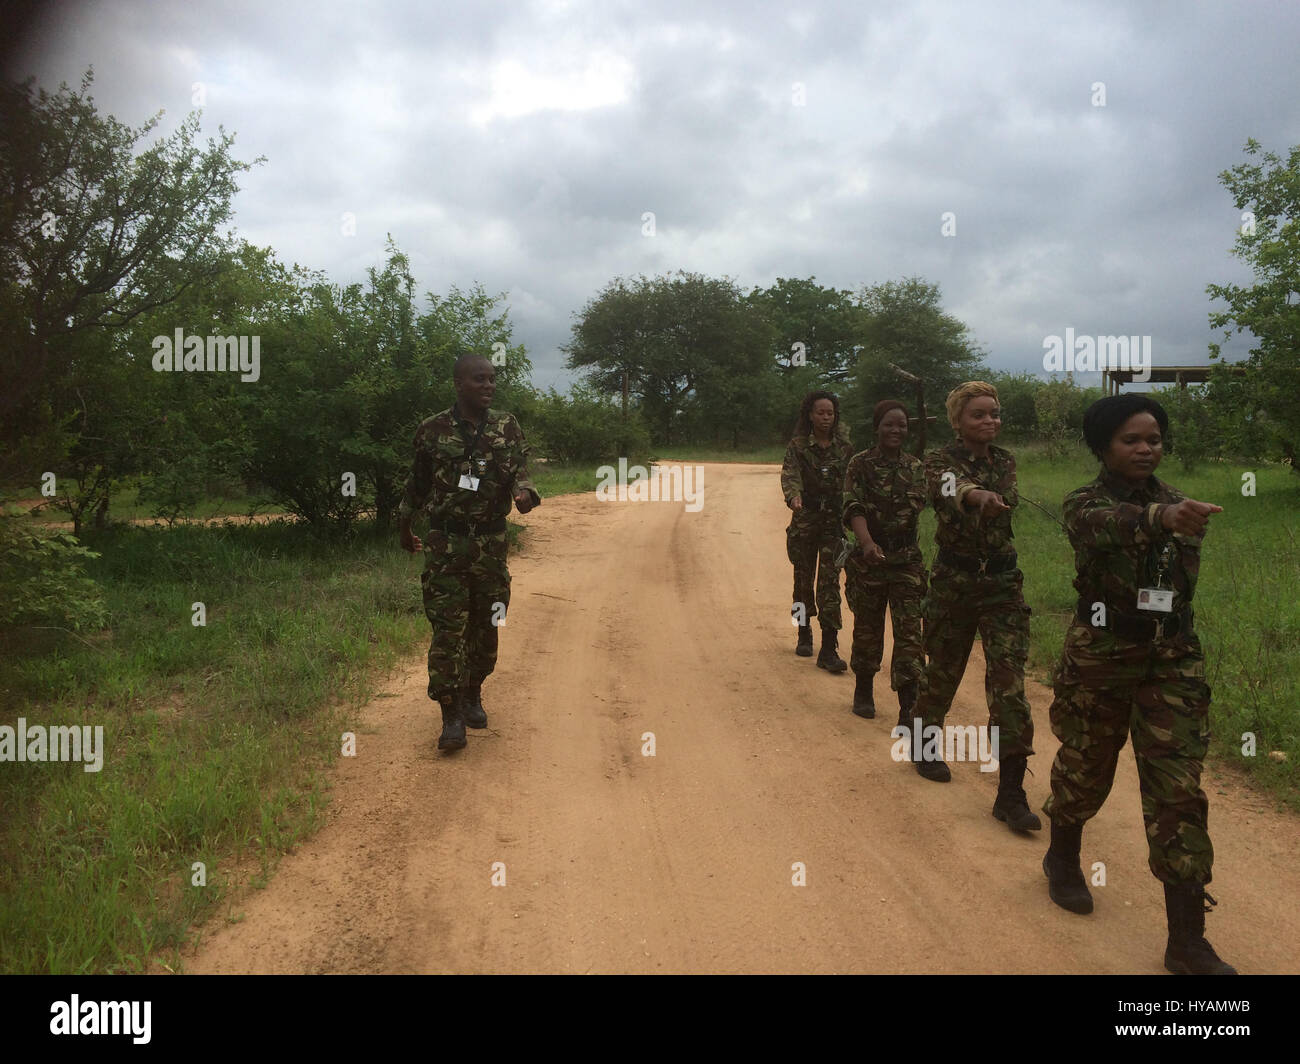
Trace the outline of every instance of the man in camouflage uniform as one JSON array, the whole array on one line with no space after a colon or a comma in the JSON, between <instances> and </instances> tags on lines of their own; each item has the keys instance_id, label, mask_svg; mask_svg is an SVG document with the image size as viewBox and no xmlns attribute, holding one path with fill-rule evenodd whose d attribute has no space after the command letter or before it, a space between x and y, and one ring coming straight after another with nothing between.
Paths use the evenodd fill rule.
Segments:
<instances>
[{"instance_id":1,"label":"man in camouflage uniform","mask_svg":"<svg viewBox=\"0 0 1300 1064\"><path fill-rule=\"evenodd\" d=\"M439 750L461 749L466 745L465 726L484 728L488 722L481 701L481 685L496 665L499 625L503 623L510 599L506 523L512 500L524 514L542 501L527 476L529 448L513 415L489 409L495 386L495 368L485 357L465 355L456 362L454 377L457 398L452 407L423 421L415 433L413 466L406 482L400 509L402 546L411 552L423 549L427 558L421 580L425 612L433 628L428 658L428 696L440 703L444 727L438 742ZM414 512L421 510L430 521L426 544L410 533Z\"/></svg>"},{"instance_id":2,"label":"man in camouflage uniform","mask_svg":"<svg viewBox=\"0 0 1300 1064\"><path fill-rule=\"evenodd\" d=\"M1165 964L1170 971L1234 974L1204 938L1204 885L1211 881L1213 850L1207 828L1208 800L1200 785L1201 766L1208 748L1210 691L1191 605L1199 572L1200 544L1209 518L1222 508L1190 499L1152 474L1162 453L1168 417L1158 403L1141 394L1104 398L1089 409L1083 422L1088 443L1104 464L1098 479L1066 496L1063 515L1075 553L1077 605L1055 676L1051 724L1062 744L1051 770L1051 794L1042 808L1051 821L1052 843L1043 863L1052 899L1072 912L1087 913L1094 907L1079 864L1082 826L1098 812L1112 788L1119 753L1131 731L1152 872L1164 885L1170 927Z\"/></svg>"},{"instance_id":3,"label":"man in camouflage uniform","mask_svg":"<svg viewBox=\"0 0 1300 1064\"><path fill-rule=\"evenodd\" d=\"M1023 576L1017 565L1011 518L1018 501L1015 456L991 442L1001 427L996 389L985 382L968 382L953 390L947 401L949 419L959 437L953 444L928 452L925 462L929 495L937 516L936 551L925 608L925 651L928 659L916 712L920 727L942 726L968 662L975 635L979 631L986 663L985 689L989 708L988 728L998 727L999 788L992 815L1017 831L1039 830L1042 822L1029 810L1022 784L1035 728L1024 690L1024 670L1029 648L1029 611L1022 594ZM914 767L926 778L946 783L952 775L941 757L922 757Z\"/></svg>"},{"instance_id":4,"label":"man in camouflage uniform","mask_svg":"<svg viewBox=\"0 0 1300 1064\"><path fill-rule=\"evenodd\" d=\"M923 463L900 449L907 432L907 416L904 404L886 399L877 404L872 418L879 444L851 458L845 480L842 509L843 525L855 534L860 549L851 552L846 565L846 598L855 618L850 663L857 681L852 712L867 719L875 717L873 682L883 658L885 608L888 603L894 636L890 686L899 693L899 726L905 726L914 707L924 663L922 647L922 602L926 588L926 574L917 538L917 519L926 502L926 484Z\"/></svg>"},{"instance_id":5,"label":"man in camouflage uniform","mask_svg":"<svg viewBox=\"0 0 1300 1064\"><path fill-rule=\"evenodd\" d=\"M838 400L830 392L811 392L802 403L799 421L783 461L781 484L786 504L794 512L787 530L787 555L794 568L793 617L800 622L796 654L812 656L811 618L819 616L823 642L816 664L834 673L842 673L849 667L837 654L837 632L842 626L840 604L840 569L835 560L843 545L840 512L844 478L853 448L839 422Z\"/></svg>"}]
</instances>

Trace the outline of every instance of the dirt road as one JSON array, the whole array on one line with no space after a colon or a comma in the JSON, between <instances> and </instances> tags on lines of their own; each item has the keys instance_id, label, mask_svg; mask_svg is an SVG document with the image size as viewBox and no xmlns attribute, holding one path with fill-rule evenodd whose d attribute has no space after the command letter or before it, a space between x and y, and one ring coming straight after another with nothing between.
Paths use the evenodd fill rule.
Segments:
<instances>
[{"instance_id":1,"label":"dirt road","mask_svg":"<svg viewBox=\"0 0 1300 1064\"><path fill-rule=\"evenodd\" d=\"M1104 861L1107 879L1091 916L1070 915L1049 902L1040 865L1047 834L1018 838L990 816L997 775L958 763L950 785L929 783L889 756L895 700L879 676L875 693L882 716L868 722L851 715L852 673L835 677L794 655L778 470L773 466L708 464L704 474L704 508L692 514L679 502L598 502L592 495L552 498L527 518L523 553L512 561L513 594L498 670L484 690L491 727L455 756L437 754L438 711L425 695L424 646L413 646L409 668L365 710L356 758L340 762L329 825L282 862L269 887L235 903L236 924L216 917L186 969L195 972L760 972L1163 973L1164 921L1161 888L1148 871L1135 768L1126 750L1111 799L1084 835L1084 866ZM1211 771L1208 775L1218 910L1208 918L1208 936L1226 959L1247 973L1300 971L1300 855L1298 822ZM1030 683L1038 737L1027 784L1032 808L1041 807L1056 746L1048 722L1049 690ZM984 723L983 662L977 646L949 722ZM791 885L795 861L806 868L806 886ZM655 756L642 756L646 732L654 733ZM504 863L505 886L493 886L495 862Z\"/></svg>"}]
</instances>

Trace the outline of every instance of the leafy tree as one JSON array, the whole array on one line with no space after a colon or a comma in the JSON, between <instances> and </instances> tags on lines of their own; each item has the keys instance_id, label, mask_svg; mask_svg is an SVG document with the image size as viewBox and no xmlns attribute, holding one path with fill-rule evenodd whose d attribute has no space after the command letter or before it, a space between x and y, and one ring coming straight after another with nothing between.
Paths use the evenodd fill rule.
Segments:
<instances>
[{"instance_id":1,"label":"leafy tree","mask_svg":"<svg viewBox=\"0 0 1300 1064\"><path fill-rule=\"evenodd\" d=\"M1069 452L1082 442L1083 417L1088 407L1101 396L1101 388L1081 388L1075 384L1072 374L1068 373L1064 378L1055 378L1042 384L1034 394L1039 439L1047 442L1049 455L1056 457Z\"/></svg>"},{"instance_id":2,"label":"leafy tree","mask_svg":"<svg viewBox=\"0 0 1300 1064\"><path fill-rule=\"evenodd\" d=\"M862 348L858 360L855 391L857 404L863 412L868 411L881 399L894 398L914 406L915 390L889 367L893 364L919 377L924 385L927 407L935 411L944 434L948 425L941 412L943 400L953 387L984 372L982 350L974 343L965 324L943 311L939 287L916 277L861 288L857 300L864 314Z\"/></svg>"},{"instance_id":3,"label":"leafy tree","mask_svg":"<svg viewBox=\"0 0 1300 1064\"><path fill-rule=\"evenodd\" d=\"M364 512L373 509L380 526L390 525L411 460L411 440L420 421L454 401L452 374L455 358L466 351L493 357L492 343L501 343L506 365L498 371L506 389L523 387L531 367L522 348L510 346L511 328L506 311L497 308L503 296L489 297L479 286L466 293L454 288L446 298L430 294L431 309L417 318L413 302L414 283L407 258L390 240L385 268L368 270L368 285L333 286L317 274L294 275L304 285L298 297L287 301L292 311L261 323L264 369L260 381L240 385L236 394L239 422L244 432L243 467L246 476L265 486L284 507L319 529L345 534Z\"/></svg>"},{"instance_id":4,"label":"leafy tree","mask_svg":"<svg viewBox=\"0 0 1300 1064\"><path fill-rule=\"evenodd\" d=\"M1211 327L1224 329L1224 341L1235 333L1250 332L1257 342L1245 363L1251 368L1243 387L1230 391L1219 388L1218 397L1236 401L1241 419L1248 419L1269 442L1268 453L1250 457L1284 456L1295 468L1300 427L1300 146L1293 147L1285 161L1275 153L1267 152L1251 137L1244 148L1247 155L1261 158L1257 163L1242 163L1220 174L1219 179L1231 193L1237 209L1248 213L1239 230L1232 252L1252 266L1256 280L1249 286L1210 284L1207 288L1210 297L1227 303L1227 309L1209 313ZM1220 344L1210 344L1211 358L1220 358Z\"/></svg>"},{"instance_id":5,"label":"leafy tree","mask_svg":"<svg viewBox=\"0 0 1300 1064\"><path fill-rule=\"evenodd\" d=\"M630 281L615 279L576 316L570 342L565 347L568 368L588 370L588 382L602 394L628 396L624 409L633 397L661 442L672 442L688 423L720 425L735 436L755 423L754 406L748 401L753 381L769 370L770 330L746 307L734 282L679 271L674 275Z\"/></svg>"},{"instance_id":6,"label":"leafy tree","mask_svg":"<svg viewBox=\"0 0 1300 1064\"><path fill-rule=\"evenodd\" d=\"M854 369L862 332L862 314L850 291L832 289L816 284L814 276L806 279L779 279L768 289L755 288L747 297L747 302L765 316L775 330L773 360L787 375L802 365L814 366L821 382L826 388L847 381Z\"/></svg>"},{"instance_id":7,"label":"leafy tree","mask_svg":"<svg viewBox=\"0 0 1300 1064\"><path fill-rule=\"evenodd\" d=\"M1214 407L1207 401L1207 388L1203 386L1175 387L1153 389L1151 396L1165 408L1170 421L1166 450L1179 461L1182 469L1191 470L1208 458L1221 456L1222 441L1219 431Z\"/></svg>"},{"instance_id":8,"label":"leafy tree","mask_svg":"<svg viewBox=\"0 0 1300 1064\"><path fill-rule=\"evenodd\" d=\"M105 432L104 422L88 423L87 393L127 367L106 368L96 365L121 353L106 337L194 287L206 285L219 273L232 238L218 231L230 218L236 174L252 167L229 157L234 136L222 133L202 150L196 143L200 116L192 112L172 135L140 150L136 144L157 126L157 115L136 130L97 112L89 90L94 75L88 70L78 91L34 92L34 79L0 86L0 372L7 385L0 395L0 479L38 473L64 459L77 436ZM91 472L89 483L105 487L117 471ZM90 365L104 371L92 382Z\"/></svg>"},{"instance_id":9,"label":"leafy tree","mask_svg":"<svg viewBox=\"0 0 1300 1064\"><path fill-rule=\"evenodd\" d=\"M1046 381L1027 372L1013 373L998 371L986 371L984 379L998 390L1003 427L1002 434L1006 439L1025 443L1038 437L1038 417L1035 397Z\"/></svg>"}]
</instances>

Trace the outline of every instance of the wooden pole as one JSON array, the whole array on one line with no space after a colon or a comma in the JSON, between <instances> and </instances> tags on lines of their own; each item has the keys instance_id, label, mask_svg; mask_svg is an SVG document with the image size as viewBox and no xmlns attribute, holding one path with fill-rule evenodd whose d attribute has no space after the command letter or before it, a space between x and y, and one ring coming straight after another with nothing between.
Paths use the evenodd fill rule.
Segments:
<instances>
[{"instance_id":1,"label":"wooden pole","mask_svg":"<svg viewBox=\"0 0 1300 1064\"><path fill-rule=\"evenodd\" d=\"M917 415L915 419L918 429L916 454L919 458L925 452L926 438L926 430L929 419L926 414L924 395L924 383L920 378L890 362L889 368L904 380L914 384L916 395Z\"/></svg>"}]
</instances>

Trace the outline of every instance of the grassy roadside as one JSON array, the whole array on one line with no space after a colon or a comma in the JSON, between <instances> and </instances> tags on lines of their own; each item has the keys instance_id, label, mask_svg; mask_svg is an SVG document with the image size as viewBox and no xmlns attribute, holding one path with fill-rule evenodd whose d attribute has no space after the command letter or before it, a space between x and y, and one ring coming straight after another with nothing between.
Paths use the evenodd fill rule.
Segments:
<instances>
[{"instance_id":1,"label":"grassy roadside","mask_svg":"<svg viewBox=\"0 0 1300 1064\"><path fill-rule=\"evenodd\" d=\"M745 451L738 451L727 448L712 448L694 447L690 445L668 445L655 448L655 461L689 461L698 462L779 464L783 461L786 445L772 445Z\"/></svg>"},{"instance_id":2,"label":"grassy roadside","mask_svg":"<svg viewBox=\"0 0 1300 1064\"><path fill-rule=\"evenodd\" d=\"M131 972L145 970L154 956L176 969L191 926L212 915L237 884L234 870L252 865L263 882L281 854L314 830L328 796L330 772L344 730L355 730L356 710L378 691L387 670L428 640L417 580L419 562L396 549L395 535L361 531L351 543L321 543L286 521L261 525L115 528L87 543L103 554L91 569L111 608L110 628L82 639L58 632L29 632L0 643L2 723L103 725L106 748L102 772L86 773L79 764L0 763L0 972ZM1255 780L1300 809L1295 765L1300 758L1300 554L1295 543L1300 479L1278 467L1259 468L1256 497L1240 496L1242 467L1213 464L1187 476L1173 462L1161 472L1186 493L1225 505L1205 544L1197 621L1207 653L1217 757L1246 766ZM1031 670L1043 681L1054 663L1073 598L1071 556L1063 534L1047 516L1026 505L1017 514L1017 539L1033 608ZM1053 461L1029 448L1017 448L1022 494L1058 511L1064 492L1092 478L1096 466L1084 456ZM595 487L595 467L539 467L534 478L544 497ZM1239 737L1246 730L1258 736L1257 756L1242 758ZM200 600L208 610L206 627L191 625L191 605ZM922 542L932 554L933 516L923 515ZM206 886L194 886L194 862L206 866ZM685 462L714 459L684 451L667 457ZM1269 750L1287 752L1287 762L1270 761Z\"/></svg>"},{"instance_id":3,"label":"grassy roadside","mask_svg":"<svg viewBox=\"0 0 1300 1064\"><path fill-rule=\"evenodd\" d=\"M192 927L214 914L251 867L253 886L262 885L281 855L317 828L344 730L355 730L356 710L377 693L391 667L428 643L418 580L421 562L397 549L396 534L361 528L349 543L321 542L290 521L164 527L117 525L84 541L102 556L87 569L103 590L111 614L108 629L82 638L65 632L25 630L0 637L0 724L103 726L103 768L89 773L79 763L0 763L0 971L11 973L141 972L155 958L175 970ZM594 487L595 469L559 467L539 471L538 488L546 497ZM208 500L201 515L245 512L223 500ZM205 604L206 625L191 624L194 602ZM134 511L115 496L114 517L122 521ZM196 861L204 864L205 885L196 885ZM521 526L509 525L513 543Z\"/></svg>"},{"instance_id":4,"label":"grassy roadside","mask_svg":"<svg viewBox=\"0 0 1300 1064\"><path fill-rule=\"evenodd\" d=\"M199 502L187 519L196 521L227 517L237 519L253 515L277 515L286 513L282 506L257 497L239 494L207 498ZM131 486L113 492L109 512L110 521L131 522L153 520L155 504L139 501L137 487ZM48 524L70 522L71 518L67 511L53 504L53 500L46 502L30 516L39 524ZM10 489L6 495L11 501L19 499L43 499L38 486L24 489ZM87 526L91 523L94 514L87 513L83 519Z\"/></svg>"},{"instance_id":5,"label":"grassy roadside","mask_svg":"<svg viewBox=\"0 0 1300 1064\"><path fill-rule=\"evenodd\" d=\"M529 473L532 481L543 499L563 494L593 492L597 486L598 478L596 473L597 465L537 463L529 465Z\"/></svg>"},{"instance_id":6,"label":"grassy roadside","mask_svg":"<svg viewBox=\"0 0 1300 1064\"><path fill-rule=\"evenodd\" d=\"M349 545L318 543L287 522L237 527L116 528L87 542L103 554L91 569L111 608L110 628L84 640L61 633L29 632L7 636L0 667L6 723L100 725L104 730L103 768L95 774L69 763L5 763L0 774L0 970L8 972L131 972L144 970L154 954L175 968L189 925L209 914L231 887L230 869L254 861L264 878L280 855L313 828L328 791L327 773L350 715L373 694L385 670L418 645L424 628L415 561L396 548L393 536L362 535ZM191 624L193 602L205 603L206 626ZM206 866L206 886L195 885L195 861Z\"/></svg>"},{"instance_id":7,"label":"grassy roadside","mask_svg":"<svg viewBox=\"0 0 1300 1064\"><path fill-rule=\"evenodd\" d=\"M1300 532L1300 478L1281 465L1246 466L1219 462L1207 463L1189 473L1167 458L1156 475L1191 497L1223 506L1225 512L1213 517L1202 550L1201 572L1195 599L1196 627L1206 654L1207 679L1212 690L1213 755L1245 770L1253 781L1292 808L1300 811ZM1046 515L1032 506L1021 505L1016 516L1016 540L1026 578L1025 597L1032 608L1030 668L1039 679L1049 682L1075 601L1073 556L1064 532ZM1098 464L1086 453L1050 460L1040 448L1016 448L1020 493L1059 515L1064 494L1096 477ZM1255 474L1255 496L1242 496L1244 473ZM1243 755L1243 735L1255 736L1255 754ZM1273 750L1287 755L1281 762L1268 757Z\"/></svg>"}]
</instances>

